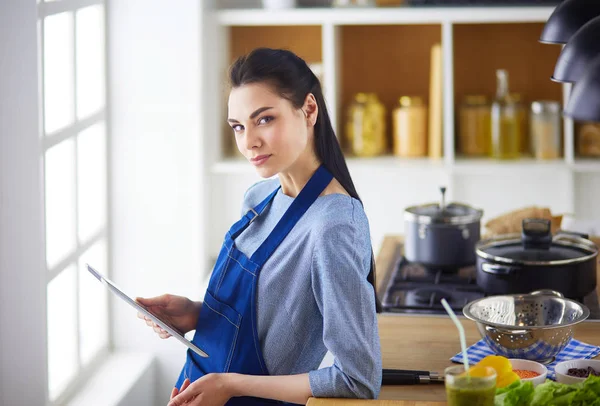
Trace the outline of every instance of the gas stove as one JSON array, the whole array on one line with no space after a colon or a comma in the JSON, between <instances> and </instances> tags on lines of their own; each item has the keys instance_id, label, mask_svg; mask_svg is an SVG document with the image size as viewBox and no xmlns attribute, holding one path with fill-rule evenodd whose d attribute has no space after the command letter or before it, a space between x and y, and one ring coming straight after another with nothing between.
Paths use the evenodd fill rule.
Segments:
<instances>
[{"instance_id":1,"label":"gas stove","mask_svg":"<svg viewBox=\"0 0 600 406\"><path fill-rule=\"evenodd\" d=\"M467 303L487 295L476 285L476 270L475 265L454 270L428 269L421 265L409 262L402 256L397 260L386 286L381 303L383 312L423 314L445 314L445 310L439 301L444 297L456 313L462 314L462 309ZM600 306L597 294L595 290L583 298L571 298L587 306L590 310L590 320L600 320Z\"/></svg>"}]
</instances>

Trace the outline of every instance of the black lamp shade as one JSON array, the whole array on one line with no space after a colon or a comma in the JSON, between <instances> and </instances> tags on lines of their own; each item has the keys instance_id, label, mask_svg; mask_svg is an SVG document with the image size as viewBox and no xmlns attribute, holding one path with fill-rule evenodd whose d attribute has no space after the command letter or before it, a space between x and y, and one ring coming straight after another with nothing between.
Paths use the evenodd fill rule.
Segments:
<instances>
[{"instance_id":1,"label":"black lamp shade","mask_svg":"<svg viewBox=\"0 0 600 406\"><path fill-rule=\"evenodd\" d=\"M552 80L560 82L574 82L578 81L593 59L600 54L600 17L596 17L585 24L575 33L564 47L558 58L552 78Z\"/></svg>"},{"instance_id":2,"label":"black lamp shade","mask_svg":"<svg viewBox=\"0 0 600 406\"><path fill-rule=\"evenodd\" d=\"M543 43L558 44L566 44L577 31L585 24L592 19L600 15L600 1L596 0L566 0L557 6L545 25L539 41Z\"/></svg>"},{"instance_id":3,"label":"black lamp shade","mask_svg":"<svg viewBox=\"0 0 600 406\"><path fill-rule=\"evenodd\" d=\"M581 78L573 87L570 97L563 114L568 117L581 121L587 121L600 122L600 53L588 66Z\"/></svg>"}]
</instances>

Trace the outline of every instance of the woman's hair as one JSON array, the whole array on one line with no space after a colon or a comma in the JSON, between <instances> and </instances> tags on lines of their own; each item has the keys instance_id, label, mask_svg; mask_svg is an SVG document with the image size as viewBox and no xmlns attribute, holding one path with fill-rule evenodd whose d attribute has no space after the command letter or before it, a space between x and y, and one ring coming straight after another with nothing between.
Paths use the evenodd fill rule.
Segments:
<instances>
[{"instance_id":1,"label":"woman's hair","mask_svg":"<svg viewBox=\"0 0 600 406\"><path fill-rule=\"evenodd\" d=\"M332 126L326 106L320 82L308 66L305 61L290 51L280 49L258 48L246 55L238 58L230 68L230 84L234 88L253 83L264 83L270 85L279 96L289 101L295 109L300 109L304 104L306 96L310 93L314 94L318 107L318 114L314 129L315 152L321 163L325 166L352 197L362 202L357 192L351 177L339 143ZM375 292L375 262L372 254L371 267L368 280L373 286ZM375 293L375 298L378 312L381 308Z\"/></svg>"}]
</instances>

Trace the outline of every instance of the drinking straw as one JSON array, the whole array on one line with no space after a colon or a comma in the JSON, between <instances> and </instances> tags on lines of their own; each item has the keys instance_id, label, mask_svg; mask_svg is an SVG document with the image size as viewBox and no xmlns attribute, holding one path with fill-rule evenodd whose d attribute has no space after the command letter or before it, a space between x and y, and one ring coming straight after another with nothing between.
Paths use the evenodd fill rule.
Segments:
<instances>
[{"instance_id":1,"label":"drinking straw","mask_svg":"<svg viewBox=\"0 0 600 406\"><path fill-rule=\"evenodd\" d=\"M441 302L443 306L456 326L459 332L460 344L461 344L463 360L464 365L467 376L469 376L468 371L469 373L469 364L467 354L466 345L466 341L464 329L454 312L446 300L442 297Z\"/></svg>"}]
</instances>

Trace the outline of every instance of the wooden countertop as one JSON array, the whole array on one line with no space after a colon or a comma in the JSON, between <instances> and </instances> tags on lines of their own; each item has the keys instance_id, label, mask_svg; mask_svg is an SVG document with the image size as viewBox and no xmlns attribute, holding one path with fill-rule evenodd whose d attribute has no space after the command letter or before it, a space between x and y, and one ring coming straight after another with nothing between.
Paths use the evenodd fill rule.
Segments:
<instances>
[{"instance_id":1,"label":"wooden countertop","mask_svg":"<svg viewBox=\"0 0 600 406\"><path fill-rule=\"evenodd\" d=\"M383 367L393 369L427 370L441 373L447 366L454 365L449 359L461 350L456 328L449 317L441 315L432 316L414 315L380 314L378 317ZM445 405L445 390L443 384L383 386L378 401L331 399L310 399L307 405L313 406L361 405L400 406L437 406ZM386 276L393 266L402 240L400 236L390 236L385 239L377 258L377 290L382 292ZM583 342L600 346L600 322L591 321L578 324L575 329L575 337ZM476 329L475 323L461 316L461 322L465 329L467 345L472 345L481 338ZM593 239L599 246L600 239Z\"/></svg>"},{"instance_id":2,"label":"wooden countertop","mask_svg":"<svg viewBox=\"0 0 600 406\"><path fill-rule=\"evenodd\" d=\"M339 399L323 399L311 398L307 404L307 406L338 406L353 405L360 406L358 405L373 406L443 406L447 404L446 402L424 401L406 401L384 400L373 400L369 401L361 400Z\"/></svg>"}]
</instances>

